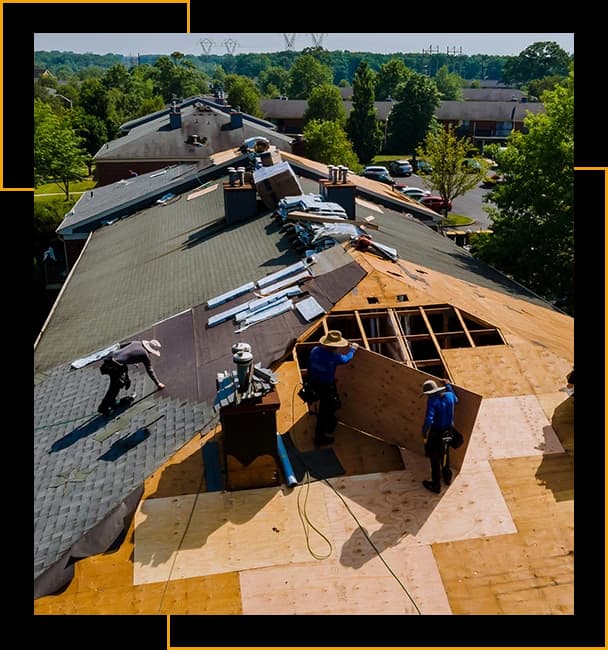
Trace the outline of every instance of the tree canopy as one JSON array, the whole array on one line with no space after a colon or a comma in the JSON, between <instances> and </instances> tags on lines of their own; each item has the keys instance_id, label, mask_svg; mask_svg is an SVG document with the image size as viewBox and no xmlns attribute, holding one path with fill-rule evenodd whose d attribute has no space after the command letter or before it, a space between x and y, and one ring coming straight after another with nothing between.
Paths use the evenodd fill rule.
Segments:
<instances>
[{"instance_id":1,"label":"tree canopy","mask_svg":"<svg viewBox=\"0 0 608 650\"><path fill-rule=\"evenodd\" d=\"M450 73L446 64L445 66L440 67L435 77L435 81L442 100L457 100L459 101L463 99L462 86L463 79L455 73Z\"/></svg>"},{"instance_id":2,"label":"tree canopy","mask_svg":"<svg viewBox=\"0 0 608 650\"><path fill-rule=\"evenodd\" d=\"M395 92L396 103L393 107L388 119L388 148L391 152L400 153L407 153L414 152L428 132L435 110L439 103L439 95L436 84L427 76L409 71L405 80L398 85Z\"/></svg>"},{"instance_id":3,"label":"tree canopy","mask_svg":"<svg viewBox=\"0 0 608 650\"><path fill-rule=\"evenodd\" d=\"M321 63L311 54L301 54L295 61L289 72L289 96L293 99L308 99L311 94L314 87L326 84L331 84L333 80L333 72L328 66Z\"/></svg>"},{"instance_id":4,"label":"tree canopy","mask_svg":"<svg viewBox=\"0 0 608 650\"><path fill-rule=\"evenodd\" d=\"M347 131L356 154L361 162L370 162L381 149L383 132L378 120L374 104L375 98L375 75L366 62L362 61L355 75L353 82L353 107L347 123Z\"/></svg>"},{"instance_id":5,"label":"tree canopy","mask_svg":"<svg viewBox=\"0 0 608 650\"><path fill-rule=\"evenodd\" d=\"M375 95L380 101L384 101L390 97L394 97L397 86L407 78L409 71L402 59L395 58L388 61L381 66L377 74L375 81Z\"/></svg>"},{"instance_id":6,"label":"tree canopy","mask_svg":"<svg viewBox=\"0 0 608 650\"><path fill-rule=\"evenodd\" d=\"M472 244L472 252L548 300L553 301L566 299L569 313L574 314L574 209L573 205L574 159L574 74L572 70L563 84L543 94L545 113L527 116L524 121L528 133L513 132L509 138L507 147L497 158L506 181L493 189L490 198L497 207L488 210L492 221L492 234L476 237Z\"/></svg>"},{"instance_id":7,"label":"tree canopy","mask_svg":"<svg viewBox=\"0 0 608 650\"><path fill-rule=\"evenodd\" d=\"M343 127L346 121L346 112L344 108L343 101L339 90L336 86L327 84L314 87L308 100L308 105L304 115L304 121L307 122L314 119L322 121L335 121Z\"/></svg>"},{"instance_id":8,"label":"tree canopy","mask_svg":"<svg viewBox=\"0 0 608 650\"><path fill-rule=\"evenodd\" d=\"M479 170L464 167L463 162L472 146L471 141L465 138L458 139L452 127L446 128L441 127L427 134L423 147L418 148L417 154L432 165L432 172L425 178L424 182L437 192L445 202L450 201L478 185L485 175L485 166L481 160ZM447 214L447 209L443 212Z\"/></svg>"},{"instance_id":9,"label":"tree canopy","mask_svg":"<svg viewBox=\"0 0 608 650\"><path fill-rule=\"evenodd\" d=\"M322 163L347 166L350 170L356 173L362 168L343 128L334 121L311 120L303 129L303 134L306 144L306 156L311 159Z\"/></svg>"},{"instance_id":10,"label":"tree canopy","mask_svg":"<svg viewBox=\"0 0 608 650\"><path fill-rule=\"evenodd\" d=\"M83 179L86 166L86 153L80 148L81 140L75 133L68 120L63 120L55 113L49 105L39 99L34 99L34 177L36 186L46 181L55 181L64 191L67 199L69 195L69 188L70 182Z\"/></svg>"},{"instance_id":11,"label":"tree canopy","mask_svg":"<svg viewBox=\"0 0 608 650\"><path fill-rule=\"evenodd\" d=\"M567 76L570 60L569 54L555 42L548 41L546 42L537 42L524 49L517 57L511 58L504 65L502 71L502 80L506 83L524 84L534 79L540 79L553 75L560 75Z\"/></svg>"},{"instance_id":12,"label":"tree canopy","mask_svg":"<svg viewBox=\"0 0 608 650\"><path fill-rule=\"evenodd\" d=\"M243 112L254 116L261 117L262 113L260 106L260 92L255 83L250 79L246 77L237 75L227 75L225 82L228 102L234 109L238 108Z\"/></svg>"}]
</instances>

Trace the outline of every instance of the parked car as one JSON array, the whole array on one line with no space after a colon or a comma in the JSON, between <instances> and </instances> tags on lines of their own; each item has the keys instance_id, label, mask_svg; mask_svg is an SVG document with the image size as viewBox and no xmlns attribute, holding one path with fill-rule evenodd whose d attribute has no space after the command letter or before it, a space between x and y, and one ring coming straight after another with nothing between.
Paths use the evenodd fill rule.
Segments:
<instances>
[{"instance_id":1,"label":"parked car","mask_svg":"<svg viewBox=\"0 0 608 650\"><path fill-rule=\"evenodd\" d=\"M432 192L416 187L411 187L405 186L407 187L399 188L399 191L411 198L418 200L424 196L430 196Z\"/></svg>"},{"instance_id":2,"label":"parked car","mask_svg":"<svg viewBox=\"0 0 608 650\"><path fill-rule=\"evenodd\" d=\"M440 196L431 195L429 196L424 196L419 199L419 202L422 204L438 213L442 213L446 206L446 204ZM447 210L450 211L452 210L452 202L448 200L447 203Z\"/></svg>"},{"instance_id":3,"label":"parked car","mask_svg":"<svg viewBox=\"0 0 608 650\"><path fill-rule=\"evenodd\" d=\"M395 181L391 177L386 167L380 166L366 166L361 175L366 178L367 178L388 184L394 187Z\"/></svg>"},{"instance_id":4,"label":"parked car","mask_svg":"<svg viewBox=\"0 0 608 650\"><path fill-rule=\"evenodd\" d=\"M431 165L428 161L424 160L414 159L416 160L412 159L409 161L415 173L419 174L419 175L431 173L433 170Z\"/></svg>"},{"instance_id":5,"label":"parked car","mask_svg":"<svg viewBox=\"0 0 608 650\"><path fill-rule=\"evenodd\" d=\"M406 160L397 160L389 163L389 171L391 175L399 177L403 176L408 177L413 173L413 168L410 162Z\"/></svg>"},{"instance_id":6,"label":"parked car","mask_svg":"<svg viewBox=\"0 0 608 650\"><path fill-rule=\"evenodd\" d=\"M473 158L464 158L461 163L463 170L472 173L476 172L481 171L481 165L480 161Z\"/></svg>"}]
</instances>

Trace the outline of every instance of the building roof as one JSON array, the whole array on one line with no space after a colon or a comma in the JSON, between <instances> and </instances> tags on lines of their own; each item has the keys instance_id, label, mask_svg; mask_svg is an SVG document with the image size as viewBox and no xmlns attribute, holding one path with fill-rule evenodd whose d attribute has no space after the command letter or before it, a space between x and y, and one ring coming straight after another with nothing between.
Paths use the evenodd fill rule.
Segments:
<instances>
[{"instance_id":1,"label":"building roof","mask_svg":"<svg viewBox=\"0 0 608 650\"><path fill-rule=\"evenodd\" d=\"M170 117L166 111L162 111L158 117L132 127L127 134L103 145L94 157L97 162L103 163L112 161L147 160L174 162L201 162L209 159L217 152L239 147L244 140L256 136L264 136L274 145L283 150L291 150L291 138L257 122L250 121L246 114L242 114L242 127L231 128L231 118L227 113L201 100L193 104L189 104L181 108L181 128L170 128ZM199 144L187 143L190 135L198 135Z\"/></svg>"},{"instance_id":2,"label":"building roof","mask_svg":"<svg viewBox=\"0 0 608 650\"><path fill-rule=\"evenodd\" d=\"M544 103L519 103L507 101L442 101L435 113L438 120L455 120L509 122L523 122L527 113L536 114L544 112Z\"/></svg>"},{"instance_id":3,"label":"building roof","mask_svg":"<svg viewBox=\"0 0 608 650\"><path fill-rule=\"evenodd\" d=\"M100 225L103 220L111 220L138 210L152 203L163 194L181 188L187 189L201 183L199 173L214 166L210 160L200 164L194 163L185 163L168 166L162 173L158 170L128 178L83 193L76 203L66 215L57 229L57 233L64 237L73 233L91 230L93 225Z\"/></svg>"},{"instance_id":4,"label":"building roof","mask_svg":"<svg viewBox=\"0 0 608 650\"><path fill-rule=\"evenodd\" d=\"M514 101L513 100L519 101L526 96L524 92L518 89L498 88L463 88L462 91L463 97L465 101Z\"/></svg>"},{"instance_id":5,"label":"building roof","mask_svg":"<svg viewBox=\"0 0 608 650\"><path fill-rule=\"evenodd\" d=\"M260 103L261 110L268 119L273 120L301 119L303 116L308 106L307 100L297 99L289 99L285 100L279 99L262 99ZM374 103L379 120L386 121L394 103L390 101L376 101ZM352 111L352 101L348 100L344 100L343 104L347 115Z\"/></svg>"},{"instance_id":6,"label":"building roof","mask_svg":"<svg viewBox=\"0 0 608 650\"><path fill-rule=\"evenodd\" d=\"M211 439L194 435L210 427L208 396L217 371L228 364L235 335L231 322L210 330L204 328L204 301L298 260L270 213L229 227L224 226L221 188L188 201L186 195L163 206L155 206L94 232L55 306L35 349L35 416L38 568L61 566L63 560L107 549L144 489L145 496L118 551L93 560L98 572L89 574L89 560L81 560L83 580L74 580L64 593L36 600L36 613L406 613L417 613L402 589L405 584L423 613L573 613L572 437L570 403L558 389L573 361L573 320L477 260L448 239L385 204L356 201L356 218L375 217L374 239L400 251L397 263L341 245L330 249L317 277L319 301L330 295L328 319L338 327L346 326L344 310L357 310L357 319L386 339L391 330L375 308L423 307L438 328L433 307L449 304L500 330L507 344L441 350L456 385L483 397L464 461L452 486L439 496L424 492L419 482L428 475L428 460L340 423L333 450L345 474L331 482L357 518L356 522L328 484L312 482L307 509L332 544L325 561L308 555L297 517L300 489L264 488L227 492L206 490L202 484L210 469L203 459ZM144 397L122 421L104 429L76 419L93 411L105 385L95 366L68 372L68 362L116 341L137 337L158 338L179 353L162 355L155 366L168 388L150 395L146 375L133 371L134 384ZM265 360L284 358L276 369L281 406L277 418L277 432L289 431L298 450L312 449L315 418L296 396L301 377L297 361L286 357L296 339L316 340L320 324L272 328L269 323L246 332L257 338L252 349L269 349ZM365 392L365 404L386 419L403 395L397 377L415 370L392 361L380 375L362 373L352 389ZM301 177L303 192L317 192L317 182ZM396 570L400 585L390 576L377 554ZM385 358L370 347L360 360ZM357 520L374 542L375 551L358 529ZM313 170L316 164L299 158L299 164Z\"/></svg>"}]
</instances>

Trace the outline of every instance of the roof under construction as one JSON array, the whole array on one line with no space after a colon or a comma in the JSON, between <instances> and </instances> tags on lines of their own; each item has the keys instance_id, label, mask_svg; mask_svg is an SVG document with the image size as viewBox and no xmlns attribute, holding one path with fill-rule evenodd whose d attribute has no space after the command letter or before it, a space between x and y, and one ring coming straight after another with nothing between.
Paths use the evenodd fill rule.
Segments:
<instances>
[{"instance_id":1,"label":"roof under construction","mask_svg":"<svg viewBox=\"0 0 608 650\"><path fill-rule=\"evenodd\" d=\"M476 259L453 242L392 206L389 192L366 180L356 205L357 219L374 216L373 239L398 251L397 262L342 243L320 255L303 286L324 311L308 323L294 309L237 333L231 320L210 328L207 319L258 295L244 293L208 310L206 301L299 261L269 212L230 227L222 223L222 186L195 199L155 206L93 233L35 349L37 480L45 482L39 496L48 526L40 537L45 566L50 567L82 537L91 539L93 518L133 507L126 534L73 565L74 577L61 593L41 596L33 603L36 614L172 614L172 629L194 634L198 645L217 639L194 614L384 614L574 614L574 396L565 392L565 378L573 365L573 319ZM91 411L106 386L95 365L69 372L70 360L127 338L159 338L164 352L155 365L166 391L151 393L145 373L132 373L143 401L110 428L76 429L70 420ZM266 407L296 472L298 485L289 487L272 454L250 452L267 426L248 413L231 429L212 408L217 374L233 368L231 347L237 340L249 343L256 359L278 380ZM329 329L337 329L360 346L352 362L340 368L338 383L342 401L334 445L318 450L313 443L316 415L298 396L311 346ZM419 386L429 377L451 381L462 398L457 423L467 442L454 456L455 479L439 495L426 491L420 483L431 471L419 437L426 403ZM357 645L384 637L360 617L346 618L350 632L326 637L324 643ZM299 630L297 643L319 643L318 629ZM248 645L247 639L223 627L227 644ZM86 514L77 507L94 494L103 496ZM318 185L309 176L299 179L305 192L314 192ZM243 458L228 451L242 438ZM505 626L504 637L509 644L517 626ZM300 164L314 171L316 164L301 158ZM408 643L403 627L395 643Z\"/></svg>"}]
</instances>

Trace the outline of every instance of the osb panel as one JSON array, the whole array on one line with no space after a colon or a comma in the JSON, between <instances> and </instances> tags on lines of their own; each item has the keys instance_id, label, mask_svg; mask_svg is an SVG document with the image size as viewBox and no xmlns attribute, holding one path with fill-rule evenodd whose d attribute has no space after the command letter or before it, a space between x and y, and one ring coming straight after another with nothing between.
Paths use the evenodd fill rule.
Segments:
<instances>
[{"instance_id":1,"label":"osb panel","mask_svg":"<svg viewBox=\"0 0 608 650\"><path fill-rule=\"evenodd\" d=\"M537 395L539 402L558 437L565 451L572 454L574 453L574 396L568 396L563 392L552 393Z\"/></svg>"},{"instance_id":2,"label":"osb panel","mask_svg":"<svg viewBox=\"0 0 608 650\"><path fill-rule=\"evenodd\" d=\"M510 347L503 345L495 345L470 348L455 348L442 350L443 357L455 381L460 384L466 385L468 389L481 395L485 398L522 395L527 395L533 392L530 384L523 374L518 360L514 352Z\"/></svg>"},{"instance_id":3,"label":"osb panel","mask_svg":"<svg viewBox=\"0 0 608 650\"><path fill-rule=\"evenodd\" d=\"M189 613L212 614L241 614L241 603L238 577L236 573L220 574L201 578L171 581L168 585L162 582L143 585L133 585L133 521L124 541L116 551L85 558L75 563L75 577L62 593L43 597L34 601L34 614L150 614Z\"/></svg>"},{"instance_id":4,"label":"osb panel","mask_svg":"<svg viewBox=\"0 0 608 650\"><path fill-rule=\"evenodd\" d=\"M572 360L570 356L566 358L558 356L539 341L528 341L516 336L511 336L510 342L524 374L530 383L534 393L540 394L553 392L566 385L566 376L572 369Z\"/></svg>"},{"instance_id":5,"label":"osb panel","mask_svg":"<svg viewBox=\"0 0 608 650\"><path fill-rule=\"evenodd\" d=\"M357 262L368 271L368 275L362 279L356 287L348 293L336 304L335 309L342 310L367 309L371 307L403 306L409 304L422 304L428 301L425 291L424 286L413 287L403 281L407 277L396 264L385 272L380 272L365 264L366 257L357 257ZM397 296L407 294L407 301L398 302ZM378 304L370 304L367 298L374 298L378 299ZM366 253L367 257L373 257L374 253Z\"/></svg>"},{"instance_id":6,"label":"osb panel","mask_svg":"<svg viewBox=\"0 0 608 650\"><path fill-rule=\"evenodd\" d=\"M253 489L278 485L283 481L282 471L274 457L268 454L257 456L248 466L242 464L235 458L229 454L226 459L226 489L233 490Z\"/></svg>"},{"instance_id":7,"label":"osb panel","mask_svg":"<svg viewBox=\"0 0 608 650\"><path fill-rule=\"evenodd\" d=\"M405 448L420 454L424 453L421 431L425 416L427 398L421 392L422 383L432 376L365 349L359 349L350 362L337 368L336 375L342 406L337 415L342 422L397 446ZM475 421L481 400L480 396L459 386L454 386L460 402L456 405L454 421L456 428L463 434L464 444L457 450L453 450L452 463L457 468L461 466Z\"/></svg>"},{"instance_id":8,"label":"osb panel","mask_svg":"<svg viewBox=\"0 0 608 650\"><path fill-rule=\"evenodd\" d=\"M492 460L491 465L517 527L517 534L474 540L433 545L433 551L454 613L471 614L483 613L536 614L572 614L574 610L574 534L573 501L573 460L567 453L554 455Z\"/></svg>"},{"instance_id":9,"label":"osb panel","mask_svg":"<svg viewBox=\"0 0 608 650\"><path fill-rule=\"evenodd\" d=\"M559 453L564 451L561 444L542 409L535 395L491 398L484 399L481 405L468 449L466 462L492 458L504 458Z\"/></svg>"},{"instance_id":10,"label":"osb panel","mask_svg":"<svg viewBox=\"0 0 608 650\"><path fill-rule=\"evenodd\" d=\"M487 463L480 464L472 471L458 475L449 488L438 495L430 492L421 485L421 479L431 474L427 459L421 458L414 460L413 454L408 454L407 470L401 472L335 479L331 480L361 524L365 528L379 550L421 543L428 544L437 542L500 535L515 532L513 521L490 468ZM327 507L332 525L332 534L336 544L342 544L340 560L355 568L360 567L373 556L374 552L365 540L354 535L358 525L339 499L327 500Z\"/></svg>"},{"instance_id":11,"label":"osb panel","mask_svg":"<svg viewBox=\"0 0 608 650\"><path fill-rule=\"evenodd\" d=\"M377 556L370 559L364 566L355 570L337 559L335 555L326 560L244 571L240 573L243 614L323 614L327 615L354 614L418 614L412 600L423 614L451 614L445 592L430 547L419 545L410 545L406 548L384 552L383 557L401 583L391 575L386 567Z\"/></svg>"},{"instance_id":12,"label":"osb panel","mask_svg":"<svg viewBox=\"0 0 608 650\"><path fill-rule=\"evenodd\" d=\"M193 495L168 499L155 499L144 502L136 515L134 563L134 583L138 584L242 570L242 569L304 561L309 558L297 506L297 489L284 494L279 488L264 488L240 492L208 493L199 495L197 500ZM308 500L307 507L313 520L322 521L326 519L325 504L318 490L312 489Z\"/></svg>"},{"instance_id":13,"label":"osb panel","mask_svg":"<svg viewBox=\"0 0 608 650\"><path fill-rule=\"evenodd\" d=\"M381 273L390 275L398 270L403 271L402 282L413 290L420 289L423 293L419 304L428 304L443 303L451 304L500 328L504 335L512 334L524 341L530 341L566 361L566 365L571 369L574 353L574 319L550 308L534 304L511 296L506 293L491 290L420 265L416 265L401 259L394 263L366 253L351 251L352 256L361 264L366 263L365 269L375 269ZM524 356L522 360L526 366L530 361ZM550 392L554 387L536 392ZM549 366L548 359L542 362Z\"/></svg>"},{"instance_id":14,"label":"osb panel","mask_svg":"<svg viewBox=\"0 0 608 650\"><path fill-rule=\"evenodd\" d=\"M407 473L412 475L418 491L424 499L425 507L432 508L422 522L416 538L419 542L430 543L500 535L517 532L511 515L489 463L485 461L465 463L459 472L454 472L453 480L449 487L442 484L442 491L438 495L429 492L421 486L421 481L431 476L429 459L402 449Z\"/></svg>"}]
</instances>

